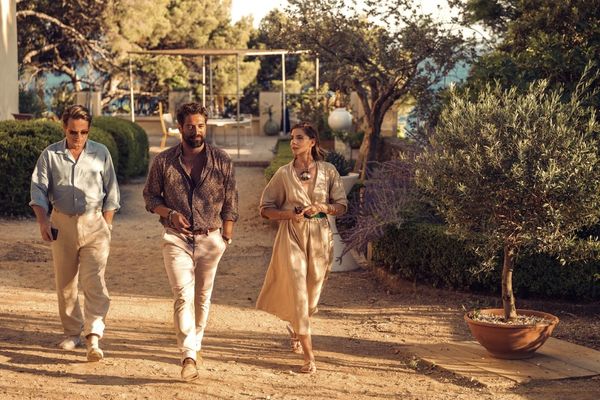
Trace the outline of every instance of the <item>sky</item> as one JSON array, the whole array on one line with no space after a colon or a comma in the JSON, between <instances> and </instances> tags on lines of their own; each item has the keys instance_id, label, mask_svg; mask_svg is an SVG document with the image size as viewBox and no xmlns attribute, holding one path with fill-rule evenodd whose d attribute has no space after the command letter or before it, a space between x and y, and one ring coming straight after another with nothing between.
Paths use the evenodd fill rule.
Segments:
<instances>
[{"instance_id":1,"label":"sky","mask_svg":"<svg viewBox=\"0 0 600 400\"><path fill-rule=\"evenodd\" d=\"M283 9L288 2L285 0L260 0L256 1L242 0L232 0L232 21L235 22L239 20L242 16L252 15L254 19L254 26L258 27L260 21L268 12L274 8L278 8ZM446 19L448 13L448 9L446 0L417 0L425 12L430 12L443 18ZM438 5L442 8L438 10Z\"/></svg>"},{"instance_id":2,"label":"sky","mask_svg":"<svg viewBox=\"0 0 600 400\"><path fill-rule=\"evenodd\" d=\"M258 27L261 19L268 14L269 11L275 8L283 9L286 3L286 0L260 0L256 1L242 0L232 0L232 21L235 22L239 20L242 16L252 15L254 19L254 26Z\"/></svg>"}]
</instances>

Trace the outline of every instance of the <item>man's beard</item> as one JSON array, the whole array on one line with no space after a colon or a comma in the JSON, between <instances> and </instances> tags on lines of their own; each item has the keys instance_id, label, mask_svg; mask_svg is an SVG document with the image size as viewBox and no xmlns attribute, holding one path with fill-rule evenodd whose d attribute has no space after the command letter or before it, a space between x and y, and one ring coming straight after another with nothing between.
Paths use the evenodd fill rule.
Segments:
<instances>
[{"instance_id":1,"label":"man's beard","mask_svg":"<svg viewBox=\"0 0 600 400\"><path fill-rule=\"evenodd\" d=\"M196 135L194 136L186 136L185 135L184 140L190 147L195 148L201 147L204 143L204 137L201 135Z\"/></svg>"}]
</instances>

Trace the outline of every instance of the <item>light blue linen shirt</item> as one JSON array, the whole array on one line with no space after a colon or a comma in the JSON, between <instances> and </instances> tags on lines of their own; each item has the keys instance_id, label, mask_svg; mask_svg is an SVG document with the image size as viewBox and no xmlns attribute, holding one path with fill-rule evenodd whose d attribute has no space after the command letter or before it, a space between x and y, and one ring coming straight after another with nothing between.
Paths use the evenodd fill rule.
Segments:
<instances>
[{"instance_id":1,"label":"light blue linen shirt","mask_svg":"<svg viewBox=\"0 0 600 400\"><path fill-rule=\"evenodd\" d=\"M31 186L31 200L29 205L37 205L48 211L50 203L63 213L72 214L82 214L100 209L104 211L119 210L120 195L116 176L109 150L102 144L88 139L80 157L76 161L66 146L66 139L49 145L41 154L32 175Z\"/></svg>"}]
</instances>

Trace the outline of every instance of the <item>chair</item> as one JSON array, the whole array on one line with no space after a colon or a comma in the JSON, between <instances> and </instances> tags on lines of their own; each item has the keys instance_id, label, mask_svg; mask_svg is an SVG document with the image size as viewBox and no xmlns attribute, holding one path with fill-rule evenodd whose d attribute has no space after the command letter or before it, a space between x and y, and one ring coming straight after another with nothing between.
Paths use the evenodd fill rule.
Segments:
<instances>
[{"instance_id":1,"label":"chair","mask_svg":"<svg viewBox=\"0 0 600 400\"><path fill-rule=\"evenodd\" d=\"M250 122L246 122L242 125L243 129L244 137L244 141L245 145L250 146L254 145L254 135L253 130L252 119L253 115L251 114L243 114L241 115L244 120L248 120Z\"/></svg>"},{"instance_id":2,"label":"chair","mask_svg":"<svg viewBox=\"0 0 600 400\"><path fill-rule=\"evenodd\" d=\"M174 122L172 115L169 113L163 113L163 108L161 102L159 102L159 114L162 132L162 135L160 147L161 149L165 147L168 136L173 136L180 137L180 132Z\"/></svg>"}]
</instances>

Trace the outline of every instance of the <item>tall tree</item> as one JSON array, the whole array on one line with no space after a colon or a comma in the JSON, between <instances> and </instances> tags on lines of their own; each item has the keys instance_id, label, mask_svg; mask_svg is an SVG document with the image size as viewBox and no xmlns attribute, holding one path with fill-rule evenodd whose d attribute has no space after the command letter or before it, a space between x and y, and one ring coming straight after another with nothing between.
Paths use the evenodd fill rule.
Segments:
<instances>
[{"instance_id":1,"label":"tall tree","mask_svg":"<svg viewBox=\"0 0 600 400\"><path fill-rule=\"evenodd\" d=\"M126 93L128 88L128 50L159 49L190 47L195 48L246 48L252 29L251 19L243 19L235 24L231 24L231 0L79 0L75 1L59 0L18 0L17 5L19 56L22 74L34 77L47 73L67 74L71 80L74 90L80 90L85 83L102 89L104 104ZM197 77L202 62L196 59L183 59L175 57L134 57L133 61L143 74L138 75L139 91L155 92L178 87L191 87L190 79ZM215 61L218 68L215 81L216 90L231 92L236 82L234 70L236 60L223 58ZM242 87L254 78L258 65L254 62L246 62L241 65L241 83ZM85 65L95 70L96 80L92 82L83 80L80 68Z\"/></svg>"},{"instance_id":2,"label":"tall tree","mask_svg":"<svg viewBox=\"0 0 600 400\"><path fill-rule=\"evenodd\" d=\"M460 0L452 0L453 4L460 7L464 24L480 24L490 29L495 46L477 62L472 70L470 80L471 86L482 87L488 82L497 80L505 87L516 86L523 90L533 81L546 78L551 86L563 85L566 96L574 90L588 63L600 60L600 0ZM590 100L600 107L600 96Z\"/></svg>"},{"instance_id":3,"label":"tall tree","mask_svg":"<svg viewBox=\"0 0 600 400\"><path fill-rule=\"evenodd\" d=\"M48 72L61 73L67 75L71 80L76 91L81 89L81 80L77 68L85 63L96 68L110 56L102 40L103 25L102 17L110 2L106 0L81 0L77 1L55 0L18 0L17 4L18 38L18 53L21 72L26 74L33 78Z\"/></svg>"},{"instance_id":4,"label":"tall tree","mask_svg":"<svg viewBox=\"0 0 600 400\"><path fill-rule=\"evenodd\" d=\"M110 14L108 36L114 53L123 67L128 63L127 50L155 49L202 48L246 48L253 29L251 19L245 18L231 25L231 0L210 1L206 0L119 0L122 7L115 7ZM152 92L162 91L168 88L189 88L201 91L200 79L203 60L199 58L139 56L132 57L136 70L143 72L136 77L141 84L142 89ZM214 72L213 86L216 93L234 94L236 86L235 59L231 57L214 58L212 65ZM127 72L125 67L113 72L105 84L106 98L122 95L127 86ZM242 62L240 66L240 84L242 89L254 79L259 65L255 62ZM135 19L142 22L131 27L128 22Z\"/></svg>"},{"instance_id":5,"label":"tall tree","mask_svg":"<svg viewBox=\"0 0 600 400\"><path fill-rule=\"evenodd\" d=\"M460 61L465 59L470 53L460 32L454 31L422 12L416 2L409 0L397 0L352 2L351 6L342 0L290 0L286 11L288 22L278 35L281 43L288 43L297 48L306 49L319 56L322 63L322 79L331 83L335 89L356 91L366 114L364 125L365 136L360 149L358 163L364 175L368 161L375 158L384 115L397 100L418 95L430 89L437 83Z\"/></svg>"}]
</instances>

